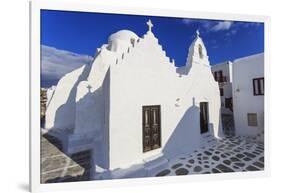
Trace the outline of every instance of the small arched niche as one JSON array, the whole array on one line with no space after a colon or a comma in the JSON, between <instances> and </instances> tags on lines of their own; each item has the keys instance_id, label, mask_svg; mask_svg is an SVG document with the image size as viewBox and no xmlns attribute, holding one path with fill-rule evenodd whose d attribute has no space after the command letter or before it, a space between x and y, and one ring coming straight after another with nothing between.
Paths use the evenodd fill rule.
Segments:
<instances>
[{"instance_id":1,"label":"small arched niche","mask_svg":"<svg viewBox=\"0 0 281 193\"><path fill-rule=\"evenodd\" d=\"M200 43L198 46L198 50L200 59L203 59L203 54L202 45Z\"/></svg>"}]
</instances>

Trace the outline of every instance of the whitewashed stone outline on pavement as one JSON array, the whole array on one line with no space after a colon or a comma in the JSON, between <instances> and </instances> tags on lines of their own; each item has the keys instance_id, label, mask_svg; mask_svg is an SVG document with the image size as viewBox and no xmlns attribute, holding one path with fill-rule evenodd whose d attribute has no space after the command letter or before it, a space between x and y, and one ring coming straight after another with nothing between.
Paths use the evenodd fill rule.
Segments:
<instances>
[{"instance_id":1,"label":"whitewashed stone outline on pavement","mask_svg":"<svg viewBox=\"0 0 281 193\"><path fill-rule=\"evenodd\" d=\"M169 168L163 168L155 173L154 176L158 176L160 172L166 173L166 175L159 175L162 176L175 176L177 170L183 168L188 170L188 174L217 173L225 173L222 171L216 171L218 172L211 171L215 168L220 164L221 164L229 168L234 172L251 171L246 169L250 166L254 167L258 170L264 170L264 161L259 161L264 159L263 143L256 141L256 139L248 137L235 137L231 138L227 138L220 140L214 139L212 143L208 146L202 146L199 151L195 150L193 153L186 155L181 155L169 161ZM227 144L233 145L233 143L231 144L231 140L234 140L234 144L241 139L241 143L233 146L231 150L226 149L225 151L221 151L222 154L229 153L236 149L241 148L241 152L235 152L235 155L232 154L223 159L218 153L219 160L217 161L213 160L212 157L218 149L215 149L222 145L227 145ZM222 161L229 160L230 157L234 157L238 154L242 154L245 152L250 153L255 155L255 157L248 161L243 160L246 156L242 158L236 158L240 160L235 162L233 160L229 166ZM210 148L214 149L212 156L205 155L204 151L209 150ZM201 153L209 159L203 160L198 160L197 155ZM234 163L238 163L238 161L246 165L239 167L235 168L233 167ZM198 172L194 171L194 167L201 166L202 170ZM261 147L259 154L254 154L256 147ZM257 162L263 165L263 167L259 167L253 164ZM188 163L188 160L190 160L193 159L195 163ZM192 167L188 168L185 164L188 164ZM203 165L206 165L210 168L204 168ZM209 163L203 164L205 160ZM166 170L170 170L169 174ZM174 169L171 167L176 166ZM181 175L186 175L185 173ZM201 164L198 162L201 161ZM225 147L228 148L230 147Z\"/></svg>"}]
</instances>

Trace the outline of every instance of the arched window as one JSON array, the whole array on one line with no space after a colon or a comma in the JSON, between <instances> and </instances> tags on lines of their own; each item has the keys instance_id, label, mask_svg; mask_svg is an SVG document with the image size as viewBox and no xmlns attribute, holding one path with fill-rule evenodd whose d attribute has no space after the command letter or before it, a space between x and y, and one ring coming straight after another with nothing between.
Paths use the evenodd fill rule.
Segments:
<instances>
[{"instance_id":1,"label":"arched window","mask_svg":"<svg viewBox=\"0 0 281 193\"><path fill-rule=\"evenodd\" d=\"M199 51L199 55L200 59L203 59L203 55L202 48L201 44L199 44L198 51Z\"/></svg>"}]
</instances>

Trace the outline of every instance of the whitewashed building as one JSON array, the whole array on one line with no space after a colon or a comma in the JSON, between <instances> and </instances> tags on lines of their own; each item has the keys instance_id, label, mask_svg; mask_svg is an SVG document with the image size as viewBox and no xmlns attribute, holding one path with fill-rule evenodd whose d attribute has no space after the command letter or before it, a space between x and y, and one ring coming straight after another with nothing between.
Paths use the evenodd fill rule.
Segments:
<instances>
[{"instance_id":1,"label":"whitewashed building","mask_svg":"<svg viewBox=\"0 0 281 193\"><path fill-rule=\"evenodd\" d=\"M108 39L108 43L103 45L98 49L91 65L85 65L63 76L58 83L46 112L46 128L51 133L59 137L63 142L64 149L68 154L90 149L93 153L93 162L96 167L95 173L107 173L107 178L115 178L125 175L122 169L131 168L141 169L147 174L160 165L167 164L167 160L177 154L190 152L199 147L200 143L204 142L206 135L217 137L222 136L220 120L220 100L219 87L212 74L205 46L198 32L187 53L188 55L186 63L183 67L176 67L175 62L168 57L152 31L152 24L149 20L147 33L141 38L131 31L127 30L121 30L111 35Z\"/></svg>"},{"instance_id":2,"label":"whitewashed building","mask_svg":"<svg viewBox=\"0 0 281 193\"><path fill-rule=\"evenodd\" d=\"M263 141L264 125L264 54L262 53L260 54L252 55L250 56L234 60L233 65L233 106L235 125L235 131L236 135L258 137Z\"/></svg>"},{"instance_id":3,"label":"whitewashed building","mask_svg":"<svg viewBox=\"0 0 281 193\"><path fill-rule=\"evenodd\" d=\"M221 114L232 115L233 113L232 91L232 63L231 61L227 61L225 62L213 65L211 67L212 72L216 81L218 82L220 91L221 103Z\"/></svg>"}]
</instances>

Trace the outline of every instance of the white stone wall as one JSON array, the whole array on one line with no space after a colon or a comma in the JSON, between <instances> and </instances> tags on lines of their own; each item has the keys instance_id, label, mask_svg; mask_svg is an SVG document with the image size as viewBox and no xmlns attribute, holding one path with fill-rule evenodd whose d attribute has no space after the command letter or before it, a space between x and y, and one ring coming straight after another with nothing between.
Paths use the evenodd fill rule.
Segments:
<instances>
[{"instance_id":1,"label":"white stone wall","mask_svg":"<svg viewBox=\"0 0 281 193\"><path fill-rule=\"evenodd\" d=\"M233 64L233 99L234 113L235 127L235 131L237 135L250 136L255 136L264 130L264 95L256 96L253 95L253 79L255 78L264 77L264 53L261 54L253 55L251 56L235 60ZM258 117L258 127L248 126L248 125L247 113L257 113Z\"/></svg>"},{"instance_id":2,"label":"white stone wall","mask_svg":"<svg viewBox=\"0 0 281 193\"><path fill-rule=\"evenodd\" d=\"M176 73L176 68L165 55L156 38L149 31L146 36L131 49L129 53L125 53L124 57L116 64L110 66L110 122L109 131L110 145L109 149L110 169L125 168L133 164L141 164L144 160L162 153L167 157L171 156L178 153L191 151L198 147L200 140L199 103L205 101L209 102L209 120L212 133L219 136L219 114L220 102L218 86L214 80L208 63L201 63L196 54L188 74L180 74ZM143 153L142 140L142 106L146 105L161 105L161 141L162 147L145 153Z\"/></svg>"}]
</instances>

